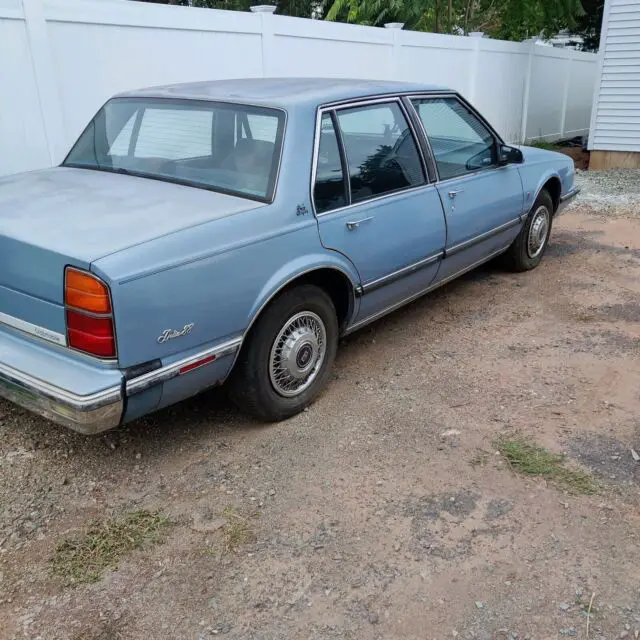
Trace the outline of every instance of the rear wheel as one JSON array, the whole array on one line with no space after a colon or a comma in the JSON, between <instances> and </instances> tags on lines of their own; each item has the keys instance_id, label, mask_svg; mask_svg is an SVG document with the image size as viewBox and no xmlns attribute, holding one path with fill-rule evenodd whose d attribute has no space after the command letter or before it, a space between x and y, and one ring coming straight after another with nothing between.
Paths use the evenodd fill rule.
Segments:
<instances>
[{"instance_id":1,"label":"rear wheel","mask_svg":"<svg viewBox=\"0 0 640 640\"><path fill-rule=\"evenodd\" d=\"M527 219L522 229L504 256L504 261L507 267L514 271L520 272L530 270L539 265L547 248L552 227L553 209L553 202L551 196L546 190L542 190L535 202Z\"/></svg>"},{"instance_id":2,"label":"rear wheel","mask_svg":"<svg viewBox=\"0 0 640 640\"><path fill-rule=\"evenodd\" d=\"M312 285L302 285L281 294L267 307L256 323L244 345L230 382L231 397L241 410L266 421L278 421L296 414L313 402L327 384L337 348L339 330L336 311L331 298L321 289Z\"/></svg>"}]
</instances>

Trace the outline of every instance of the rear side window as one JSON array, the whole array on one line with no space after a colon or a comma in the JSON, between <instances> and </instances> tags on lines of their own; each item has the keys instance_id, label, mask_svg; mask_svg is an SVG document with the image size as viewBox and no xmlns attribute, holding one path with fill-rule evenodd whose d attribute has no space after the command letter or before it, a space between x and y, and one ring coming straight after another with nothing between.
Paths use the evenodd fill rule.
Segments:
<instances>
[{"instance_id":1,"label":"rear side window","mask_svg":"<svg viewBox=\"0 0 640 640\"><path fill-rule=\"evenodd\" d=\"M390 102L346 109L336 112L344 144L348 167L352 204L382 195L421 185L426 182L422 165L416 142L400 107L397 102Z\"/></svg>"},{"instance_id":2,"label":"rear side window","mask_svg":"<svg viewBox=\"0 0 640 640\"><path fill-rule=\"evenodd\" d=\"M347 196L343 168L340 155L338 140L331 116L325 113L322 117L314 192L314 202L317 213L322 213L345 206L347 202Z\"/></svg>"}]
</instances>

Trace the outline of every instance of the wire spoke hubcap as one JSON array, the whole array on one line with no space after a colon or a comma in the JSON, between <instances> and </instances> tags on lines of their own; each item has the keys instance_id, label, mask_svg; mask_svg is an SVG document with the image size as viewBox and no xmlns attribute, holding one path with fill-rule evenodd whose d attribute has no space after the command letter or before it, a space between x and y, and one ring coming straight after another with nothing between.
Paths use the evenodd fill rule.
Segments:
<instances>
[{"instance_id":1,"label":"wire spoke hubcap","mask_svg":"<svg viewBox=\"0 0 640 640\"><path fill-rule=\"evenodd\" d=\"M527 251L529 258L533 259L539 256L544 249L546 242L549 229L550 214L546 206L540 206L534 214L529 230L527 245Z\"/></svg>"},{"instance_id":2,"label":"wire spoke hubcap","mask_svg":"<svg viewBox=\"0 0 640 640\"><path fill-rule=\"evenodd\" d=\"M270 380L275 391L283 397L293 397L303 392L311 385L318 375L324 361L326 352L326 328L321 318L313 312L305 311L295 315L288 320L275 339L270 352L269 369Z\"/></svg>"}]
</instances>

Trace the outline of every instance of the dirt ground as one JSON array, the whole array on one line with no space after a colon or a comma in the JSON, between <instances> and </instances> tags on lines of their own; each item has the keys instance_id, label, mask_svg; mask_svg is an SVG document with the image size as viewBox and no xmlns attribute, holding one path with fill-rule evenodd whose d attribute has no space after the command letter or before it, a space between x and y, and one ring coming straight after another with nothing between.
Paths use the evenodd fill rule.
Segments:
<instances>
[{"instance_id":1,"label":"dirt ground","mask_svg":"<svg viewBox=\"0 0 640 640\"><path fill-rule=\"evenodd\" d=\"M219 636L241 639L475 639L638 638L640 630L640 467L630 449L640 450L640 205L602 207L588 198L558 219L544 263L533 272L514 276L492 265L478 270L343 341L333 382L318 402L299 417L267 427L245 419L217 390L100 437L83 438L0 401L0 637L51 640L182 639L207 640ZM50 572L55 545L96 519L143 508L162 511L172 522L162 543L130 553L93 584L67 587ZM495 449L497 437L523 435L589 471L602 485L596 496L571 495L540 479L517 476ZM640 185L640 174L625 174L629 185ZM241 524L237 531L221 524L233 521Z\"/></svg>"}]
</instances>

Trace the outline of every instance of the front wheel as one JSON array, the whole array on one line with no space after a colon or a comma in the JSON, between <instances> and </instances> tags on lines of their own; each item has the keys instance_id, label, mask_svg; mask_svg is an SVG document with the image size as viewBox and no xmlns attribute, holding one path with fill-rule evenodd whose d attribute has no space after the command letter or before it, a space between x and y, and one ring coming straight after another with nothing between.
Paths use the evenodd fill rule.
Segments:
<instances>
[{"instance_id":1,"label":"front wheel","mask_svg":"<svg viewBox=\"0 0 640 640\"><path fill-rule=\"evenodd\" d=\"M230 382L231 397L241 410L265 421L276 421L285 419L298 413L313 402L327 384L337 348L339 330L336 311L331 298L321 289L312 285L302 285L282 293L267 307L251 331L241 353Z\"/></svg>"},{"instance_id":2,"label":"front wheel","mask_svg":"<svg viewBox=\"0 0 640 640\"><path fill-rule=\"evenodd\" d=\"M514 271L525 271L533 269L539 265L547 248L551 231L553 214L553 202L548 192L544 189L538 196L522 229L504 256L506 266Z\"/></svg>"}]
</instances>

